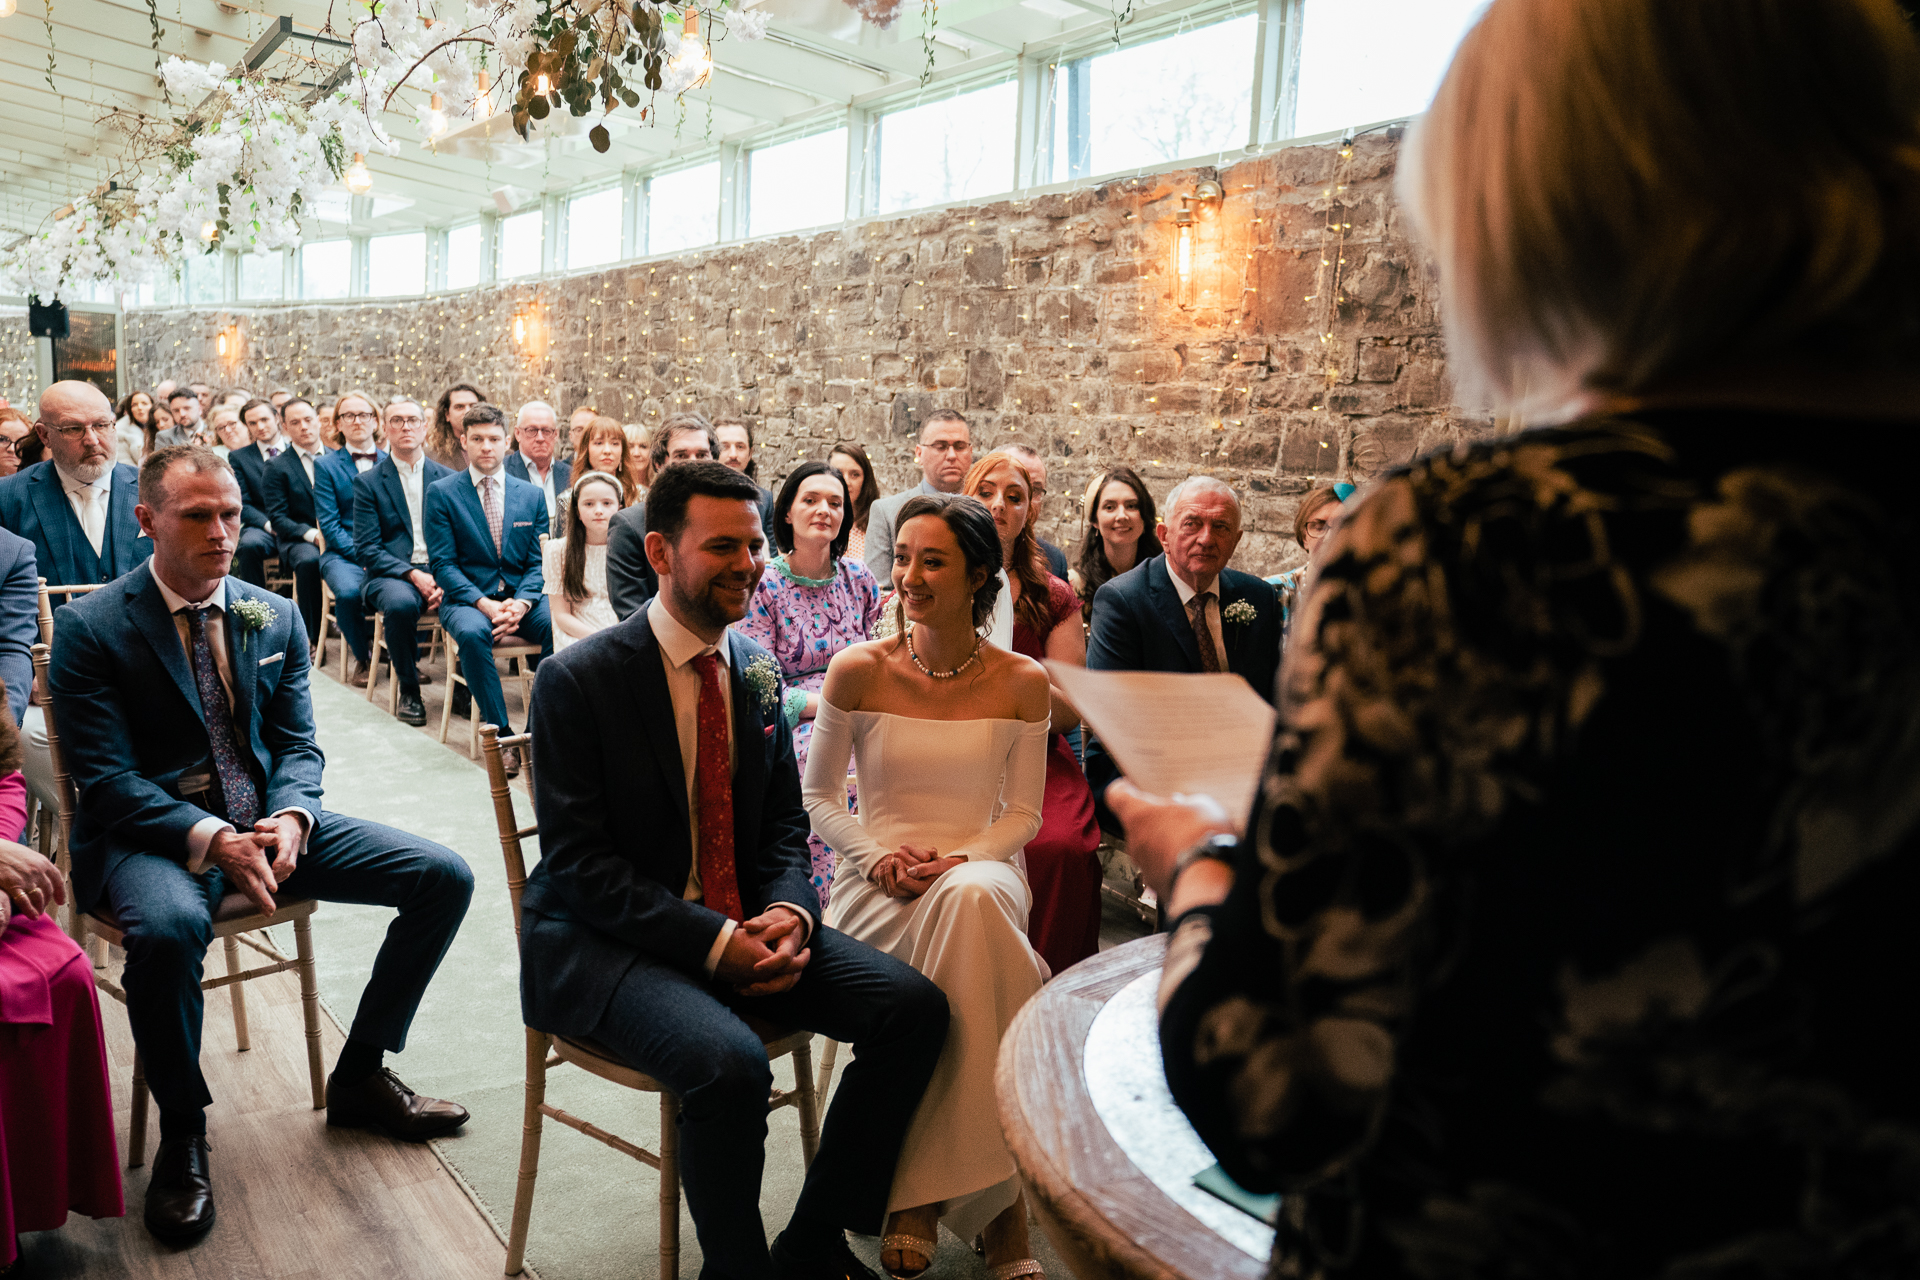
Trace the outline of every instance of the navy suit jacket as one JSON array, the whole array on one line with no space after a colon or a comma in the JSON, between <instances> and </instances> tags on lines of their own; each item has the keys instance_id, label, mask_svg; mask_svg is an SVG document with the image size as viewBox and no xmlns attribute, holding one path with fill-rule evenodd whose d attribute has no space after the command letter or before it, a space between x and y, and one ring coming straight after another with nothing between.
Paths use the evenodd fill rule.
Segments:
<instances>
[{"instance_id":1,"label":"navy suit jacket","mask_svg":"<svg viewBox=\"0 0 1920 1280\"><path fill-rule=\"evenodd\" d=\"M356 561L354 490L354 482L360 474L349 450L343 448L324 452L315 467L315 507L318 525L324 537L327 550ZM375 450L374 470L388 457L385 450Z\"/></svg>"},{"instance_id":2,"label":"navy suit jacket","mask_svg":"<svg viewBox=\"0 0 1920 1280\"><path fill-rule=\"evenodd\" d=\"M1152 558L1102 585L1095 594L1087 652L1087 668L1200 673L1203 669L1192 625L1173 583L1164 554ZM1227 568L1216 585L1222 611L1243 600L1257 612L1253 623L1237 623L1221 619L1228 669L1244 678L1269 704L1275 701L1281 642L1280 612L1274 587L1257 577ZM1121 830L1104 803L1105 790L1120 770L1096 739L1086 750L1086 771L1096 799L1096 812L1102 826L1116 835Z\"/></svg>"},{"instance_id":3,"label":"navy suit jacket","mask_svg":"<svg viewBox=\"0 0 1920 1280\"><path fill-rule=\"evenodd\" d=\"M151 571L145 566L59 609L49 671L53 710L78 798L72 850L73 877L80 909L92 909L113 866L138 852L187 861L187 833L212 814L181 794L182 777L212 773L211 748L191 663ZM309 692L309 647L296 610L287 599L228 576L225 624L233 687L233 716L259 785L261 814L299 806L320 817L323 756L316 742ZM247 631L231 607L237 600L257 600L272 610L272 620L260 631Z\"/></svg>"},{"instance_id":4,"label":"navy suit jacket","mask_svg":"<svg viewBox=\"0 0 1920 1280\"><path fill-rule=\"evenodd\" d=\"M517 449L508 453L503 465L505 472L517 479L533 485L525 458ZM568 460L556 459L553 463L551 471L557 508L558 497L568 489L571 477L571 465Z\"/></svg>"},{"instance_id":5,"label":"navy suit jacket","mask_svg":"<svg viewBox=\"0 0 1920 1280\"><path fill-rule=\"evenodd\" d=\"M243 447L229 452L228 461L235 473L241 487L243 500L242 525L246 528L270 529L266 484L266 472L269 464L258 443L251 443ZM289 450L291 446L283 446L282 455Z\"/></svg>"},{"instance_id":6,"label":"navy suit jacket","mask_svg":"<svg viewBox=\"0 0 1920 1280\"><path fill-rule=\"evenodd\" d=\"M527 881L522 902L522 974L540 974L542 984L523 982L523 1009L528 1025L565 1034L589 1033L638 952L704 980L704 963L726 917L683 896L692 861L692 830L679 740L662 653L645 609L625 621L558 651L537 669L531 725L541 860ZM821 921L807 845L809 829L792 742L780 712L780 693L765 701L744 682L743 671L767 652L735 630L727 630L736 767L732 785L737 879L744 916L750 920L776 901L797 904Z\"/></svg>"},{"instance_id":7,"label":"navy suit jacket","mask_svg":"<svg viewBox=\"0 0 1920 1280\"><path fill-rule=\"evenodd\" d=\"M31 541L38 573L54 585L110 582L144 562L152 553L152 543L140 529L134 509L137 503L138 469L128 464L114 464L105 536L96 572L88 572L88 563L95 559L53 464L49 461L33 465L0 482L0 526Z\"/></svg>"},{"instance_id":8,"label":"navy suit jacket","mask_svg":"<svg viewBox=\"0 0 1920 1280\"><path fill-rule=\"evenodd\" d=\"M416 567L431 572L431 565L414 565L411 561L413 546L412 524L397 466L389 454L370 471L356 475L352 482L352 515L354 556L369 576L405 579ZM425 528L425 494L435 483L458 473L428 458L423 460L423 533Z\"/></svg>"},{"instance_id":9,"label":"navy suit jacket","mask_svg":"<svg viewBox=\"0 0 1920 1280\"><path fill-rule=\"evenodd\" d=\"M271 529L283 557L288 547L304 541L306 530L319 527L315 492L324 451L315 461L315 483L310 485L295 448L289 446L265 467L265 499Z\"/></svg>"},{"instance_id":10,"label":"navy suit jacket","mask_svg":"<svg viewBox=\"0 0 1920 1280\"><path fill-rule=\"evenodd\" d=\"M519 598L537 605L545 592L540 535L550 528L544 493L535 485L508 477L504 478L502 545L496 553L478 494L467 471L455 472L425 488L423 524L434 576L450 603L472 606L482 597ZM505 584L498 595L493 590L496 580Z\"/></svg>"},{"instance_id":11,"label":"navy suit jacket","mask_svg":"<svg viewBox=\"0 0 1920 1280\"><path fill-rule=\"evenodd\" d=\"M0 529L0 676L16 726L22 722L30 698L33 675L31 647L39 641L38 616L38 578L33 543L5 529Z\"/></svg>"}]
</instances>

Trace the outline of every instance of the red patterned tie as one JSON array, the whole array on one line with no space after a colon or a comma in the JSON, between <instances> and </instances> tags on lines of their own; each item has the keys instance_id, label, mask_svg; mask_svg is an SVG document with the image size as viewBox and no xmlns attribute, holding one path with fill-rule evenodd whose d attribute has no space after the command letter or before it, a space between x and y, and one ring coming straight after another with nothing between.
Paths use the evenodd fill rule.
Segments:
<instances>
[{"instance_id":1,"label":"red patterned tie","mask_svg":"<svg viewBox=\"0 0 1920 1280\"><path fill-rule=\"evenodd\" d=\"M697 863L705 904L736 921L744 920L736 876L729 720L721 686L720 664L716 654L708 653L692 658L692 665L702 679L698 704L696 761L698 814Z\"/></svg>"}]
</instances>

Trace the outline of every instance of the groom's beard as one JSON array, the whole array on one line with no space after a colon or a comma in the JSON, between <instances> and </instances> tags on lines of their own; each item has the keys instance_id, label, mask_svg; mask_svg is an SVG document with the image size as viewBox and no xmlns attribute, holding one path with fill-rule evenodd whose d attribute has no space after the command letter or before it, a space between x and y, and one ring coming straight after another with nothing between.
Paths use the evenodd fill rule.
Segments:
<instances>
[{"instance_id":1,"label":"groom's beard","mask_svg":"<svg viewBox=\"0 0 1920 1280\"><path fill-rule=\"evenodd\" d=\"M723 629L745 616L745 600L736 608L732 601L715 590L716 585L746 587L746 598L750 599L755 580L749 575L722 573L699 584L697 590L687 583L684 587L680 575L672 575L667 579L676 611L683 617L713 629Z\"/></svg>"}]
</instances>

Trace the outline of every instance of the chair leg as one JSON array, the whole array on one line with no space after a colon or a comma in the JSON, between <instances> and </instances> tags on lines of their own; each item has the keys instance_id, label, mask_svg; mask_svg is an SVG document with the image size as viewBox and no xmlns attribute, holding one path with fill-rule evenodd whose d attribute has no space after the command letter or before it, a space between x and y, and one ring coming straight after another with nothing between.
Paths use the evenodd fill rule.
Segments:
<instances>
[{"instance_id":1,"label":"chair leg","mask_svg":"<svg viewBox=\"0 0 1920 1280\"><path fill-rule=\"evenodd\" d=\"M827 1038L819 1068L818 1081L815 1093L816 1107L823 1110L827 1104L831 1087L832 1075L838 1048L838 1042Z\"/></svg>"},{"instance_id":2,"label":"chair leg","mask_svg":"<svg viewBox=\"0 0 1920 1280\"><path fill-rule=\"evenodd\" d=\"M321 624L318 630L317 638L312 657L312 666L317 670L324 671L329 640L328 627L328 620L331 610L330 590L323 580L320 604Z\"/></svg>"},{"instance_id":3,"label":"chair leg","mask_svg":"<svg viewBox=\"0 0 1920 1280\"><path fill-rule=\"evenodd\" d=\"M318 1111L326 1106L326 1080L322 1064L320 1019L317 977L315 970L309 917L301 916L293 921L296 942L297 970L299 977L313 1108Z\"/></svg>"},{"instance_id":4,"label":"chair leg","mask_svg":"<svg viewBox=\"0 0 1920 1280\"><path fill-rule=\"evenodd\" d=\"M370 661L365 693L366 701L371 702L378 679L383 648L384 616L376 612L370 649Z\"/></svg>"},{"instance_id":5,"label":"chair leg","mask_svg":"<svg viewBox=\"0 0 1920 1280\"><path fill-rule=\"evenodd\" d=\"M243 982L234 982L228 988L231 1000L237 1047L242 1052L250 1050L250 1040ZM237 939L231 935L223 940L227 974L230 978L241 971L241 963Z\"/></svg>"},{"instance_id":6,"label":"chair leg","mask_svg":"<svg viewBox=\"0 0 1920 1280\"><path fill-rule=\"evenodd\" d=\"M819 1113L812 1062L811 1043L798 1047L792 1055L795 1079L796 1103L800 1118L803 1168L810 1169L819 1144Z\"/></svg>"},{"instance_id":7,"label":"chair leg","mask_svg":"<svg viewBox=\"0 0 1920 1280\"><path fill-rule=\"evenodd\" d=\"M680 1174L678 1160L678 1121L679 1105L676 1095L663 1090L661 1094L660 1182L659 1197L661 1280L677 1280L679 1257Z\"/></svg>"},{"instance_id":8,"label":"chair leg","mask_svg":"<svg viewBox=\"0 0 1920 1280\"><path fill-rule=\"evenodd\" d=\"M450 651L451 655L448 664L448 676L438 741L443 744L447 741L455 690L463 683L458 673L458 655Z\"/></svg>"},{"instance_id":9,"label":"chair leg","mask_svg":"<svg viewBox=\"0 0 1920 1280\"><path fill-rule=\"evenodd\" d=\"M144 1164L147 1125L148 1121L148 1092L144 1071L143 1058L136 1048L131 1087L131 1111L128 1141L128 1168L137 1168Z\"/></svg>"},{"instance_id":10,"label":"chair leg","mask_svg":"<svg viewBox=\"0 0 1920 1280\"><path fill-rule=\"evenodd\" d=\"M537 1174L544 1116L542 1112L546 1083L546 1063L550 1042L546 1034L527 1027L526 1032L526 1073L522 1147L515 1197L510 1224L505 1271L507 1275L520 1275L524 1268L524 1253Z\"/></svg>"}]
</instances>

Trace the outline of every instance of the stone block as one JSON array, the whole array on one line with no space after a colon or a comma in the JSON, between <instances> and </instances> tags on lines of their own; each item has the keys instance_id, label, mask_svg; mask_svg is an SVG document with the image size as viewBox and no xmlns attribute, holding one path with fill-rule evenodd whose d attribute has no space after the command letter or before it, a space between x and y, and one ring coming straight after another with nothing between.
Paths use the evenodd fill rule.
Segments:
<instances>
[{"instance_id":1,"label":"stone block","mask_svg":"<svg viewBox=\"0 0 1920 1280\"><path fill-rule=\"evenodd\" d=\"M1109 372L1115 381L1126 383L1158 383L1178 375L1182 367L1182 362L1178 354L1170 350L1151 349L1143 351L1115 352L1108 357Z\"/></svg>"}]
</instances>

